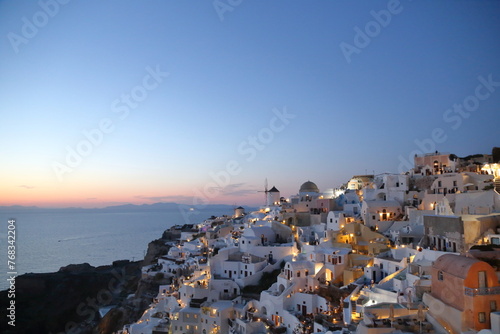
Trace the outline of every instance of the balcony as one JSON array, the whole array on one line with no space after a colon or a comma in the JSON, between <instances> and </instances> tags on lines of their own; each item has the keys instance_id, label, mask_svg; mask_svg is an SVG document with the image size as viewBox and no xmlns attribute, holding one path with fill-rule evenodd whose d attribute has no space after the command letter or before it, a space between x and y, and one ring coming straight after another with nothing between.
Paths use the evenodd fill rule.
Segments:
<instances>
[{"instance_id":1,"label":"balcony","mask_svg":"<svg viewBox=\"0 0 500 334\"><path fill-rule=\"evenodd\" d=\"M465 295L475 297L473 296L484 295L493 295L500 294L500 286L496 287L492 287L478 288L471 288L465 287Z\"/></svg>"}]
</instances>

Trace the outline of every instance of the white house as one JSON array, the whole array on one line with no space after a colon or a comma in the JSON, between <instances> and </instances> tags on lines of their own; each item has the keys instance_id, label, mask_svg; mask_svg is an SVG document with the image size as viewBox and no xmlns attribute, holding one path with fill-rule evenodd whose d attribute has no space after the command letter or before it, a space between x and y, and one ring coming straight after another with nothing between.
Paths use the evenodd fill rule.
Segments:
<instances>
[{"instance_id":1,"label":"white house","mask_svg":"<svg viewBox=\"0 0 500 334\"><path fill-rule=\"evenodd\" d=\"M364 222L366 226L371 226L375 227L381 222L393 221L402 218L403 214L402 208L399 202L393 201L385 201L378 200L374 201L362 201L362 215Z\"/></svg>"}]
</instances>

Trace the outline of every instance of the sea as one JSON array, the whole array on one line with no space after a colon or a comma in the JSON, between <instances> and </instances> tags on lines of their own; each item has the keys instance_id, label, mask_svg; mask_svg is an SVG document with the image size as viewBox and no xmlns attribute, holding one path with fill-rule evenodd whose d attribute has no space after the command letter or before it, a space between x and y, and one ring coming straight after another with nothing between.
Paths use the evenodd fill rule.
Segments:
<instances>
[{"instance_id":1,"label":"sea","mask_svg":"<svg viewBox=\"0 0 500 334\"><path fill-rule=\"evenodd\" d=\"M62 267L71 264L88 263L93 266L109 265L116 260L143 260L150 241L160 238L164 231L174 225L182 225L188 223L199 223L212 216L232 215L233 211L229 207L219 208L189 209L181 209L173 207L169 209L121 212L110 212L91 210L34 210L11 212L0 210L1 231L0 236L1 250L2 254L0 262L0 290L8 289L9 272L16 272L18 276L27 273L39 273L56 272ZM8 219L15 219L15 250L14 269L8 267Z\"/></svg>"}]
</instances>

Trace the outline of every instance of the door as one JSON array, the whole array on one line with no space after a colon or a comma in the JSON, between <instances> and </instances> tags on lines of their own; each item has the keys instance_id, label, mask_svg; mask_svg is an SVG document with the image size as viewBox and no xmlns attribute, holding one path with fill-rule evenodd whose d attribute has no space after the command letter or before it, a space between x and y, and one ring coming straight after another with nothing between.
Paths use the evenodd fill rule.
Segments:
<instances>
[{"instance_id":1,"label":"door","mask_svg":"<svg viewBox=\"0 0 500 334\"><path fill-rule=\"evenodd\" d=\"M304 317L307 313L307 306L306 305L302 305L302 314Z\"/></svg>"}]
</instances>

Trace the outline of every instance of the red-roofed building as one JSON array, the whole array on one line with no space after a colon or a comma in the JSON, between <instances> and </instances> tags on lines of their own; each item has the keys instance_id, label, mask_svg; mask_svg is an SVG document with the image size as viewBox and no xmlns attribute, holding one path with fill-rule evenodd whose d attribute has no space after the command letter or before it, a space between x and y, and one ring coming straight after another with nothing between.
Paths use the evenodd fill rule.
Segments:
<instances>
[{"instance_id":1,"label":"red-roofed building","mask_svg":"<svg viewBox=\"0 0 500 334\"><path fill-rule=\"evenodd\" d=\"M500 285L494 268L486 262L473 258L451 254L445 254L438 258L432 266L432 293L423 298L429 308L430 314L445 327L457 333L471 329L476 330L491 329L490 313L497 311L500 306Z\"/></svg>"}]
</instances>

